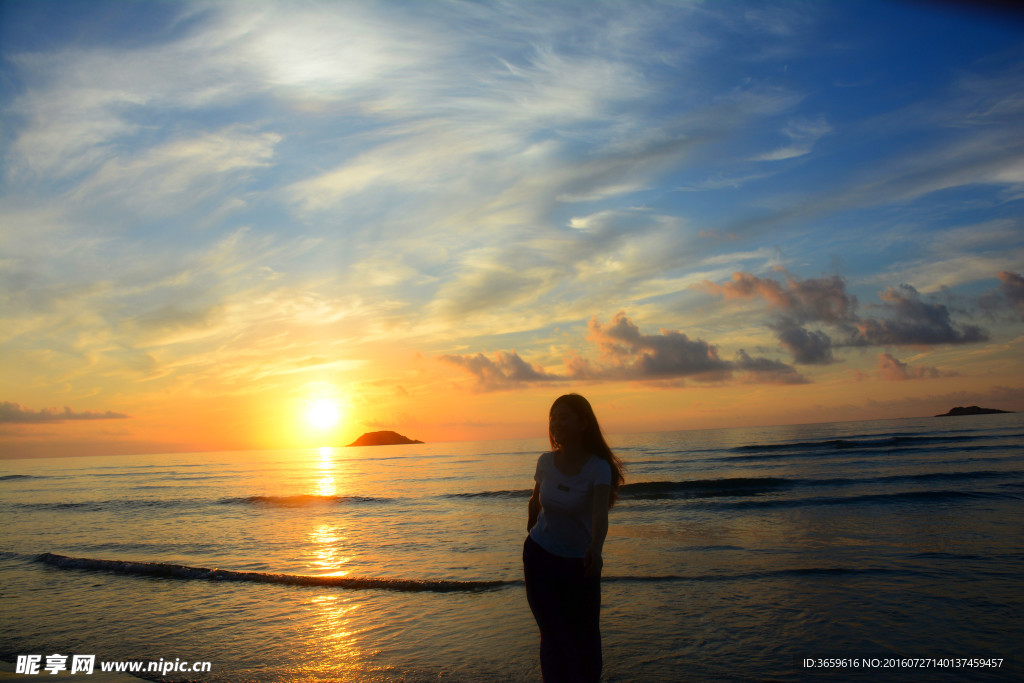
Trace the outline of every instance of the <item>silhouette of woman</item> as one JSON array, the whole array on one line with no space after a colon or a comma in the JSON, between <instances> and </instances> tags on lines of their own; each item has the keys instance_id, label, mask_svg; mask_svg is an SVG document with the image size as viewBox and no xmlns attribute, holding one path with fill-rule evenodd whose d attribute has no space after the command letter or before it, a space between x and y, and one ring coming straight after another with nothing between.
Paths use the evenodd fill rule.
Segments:
<instances>
[{"instance_id":1,"label":"silhouette of woman","mask_svg":"<svg viewBox=\"0 0 1024 683\"><path fill-rule=\"evenodd\" d=\"M608 528L608 510L613 506L623 479L621 462L606 443L590 403L579 394L566 394L555 400L549 412L549 439L552 450L539 456L535 476L535 485L528 509L528 536L524 545L524 569L527 597L541 633L540 655L543 678L546 683L599 681L603 665L599 624L600 610L600 578L603 564L602 551Z\"/></svg>"}]
</instances>

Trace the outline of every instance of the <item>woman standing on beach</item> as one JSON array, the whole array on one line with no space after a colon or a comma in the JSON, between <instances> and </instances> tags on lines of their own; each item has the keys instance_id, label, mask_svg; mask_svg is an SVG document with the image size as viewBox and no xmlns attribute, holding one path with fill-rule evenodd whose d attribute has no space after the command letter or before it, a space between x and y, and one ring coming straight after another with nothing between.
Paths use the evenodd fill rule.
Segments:
<instances>
[{"instance_id":1,"label":"woman standing on beach","mask_svg":"<svg viewBox=\"0 0 1024 683\"><path fill-rule=\"evenodd\" d=\"M524 567L527 598L541 632L541 666L545 683L598 681L602 670L601 638L599 629L602 550L608 527L608 511L614 503L622 480L622 464L605 442L592 407L585 398L577 394L566 394L555 400L549 412L549 438L552 449L538 458L533 495L529 501L528 534L524 547Z\"/></svg>"}]
</instances>

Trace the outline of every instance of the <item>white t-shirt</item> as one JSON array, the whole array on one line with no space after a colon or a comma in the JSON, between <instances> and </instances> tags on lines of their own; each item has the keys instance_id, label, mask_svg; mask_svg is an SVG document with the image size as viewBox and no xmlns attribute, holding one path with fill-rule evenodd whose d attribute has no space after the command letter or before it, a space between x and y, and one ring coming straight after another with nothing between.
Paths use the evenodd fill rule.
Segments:
<instances>
[{"instance_id":1,"label":"white t-shirt","mask_svg":"<svg viewBox=\"0 0 1024 683\"><path fill-rule=\"evenodd\" d=\"M597 485L611 485L611 468L607 461L592 455L576 476L566 476L555 465L553 452L546 452L539 457L534 480L540 483L540 496L541 510L535 525L530 532L530 537L550 553L564 557L583 558L592 540L593 488Z\"/></svg>"}]
</instances>

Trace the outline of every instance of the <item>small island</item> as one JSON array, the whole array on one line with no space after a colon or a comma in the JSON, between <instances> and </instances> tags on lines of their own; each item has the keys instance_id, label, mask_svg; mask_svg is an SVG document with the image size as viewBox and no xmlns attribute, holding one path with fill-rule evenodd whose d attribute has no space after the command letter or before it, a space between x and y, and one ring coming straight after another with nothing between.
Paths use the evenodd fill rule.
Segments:
<instances>
[{"instance_id":1,"label":"small island","mask_svg":"<svg viewBox=\"0 0 1024 683\"><path fill-rule=\"evenodd\" d=\"M958 416L971 415L994 414L1002 414L1014 412L995 409L983 408L976 406L962 407L958 406L953 408L948 412L943 414L937 415L934 417Z\"/></svg>"},{"instance_id":2,"label":"small island","mask_svg":"<svg viewBox=\"0 0 1024 683\"><path fill-rule=\"evenodd\" d=\"M410 439L393 431L377 431L365 433L352 443L347 445L350 447L361 446L395 445L408 444L422 444L422 441Z\"/></svg>"}]
</instances>

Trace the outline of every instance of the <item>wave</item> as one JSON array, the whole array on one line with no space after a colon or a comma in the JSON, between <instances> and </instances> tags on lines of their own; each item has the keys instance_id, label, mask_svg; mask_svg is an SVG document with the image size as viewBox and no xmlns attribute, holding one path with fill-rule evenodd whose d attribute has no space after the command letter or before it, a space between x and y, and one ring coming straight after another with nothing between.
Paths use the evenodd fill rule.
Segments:
<instances>
[{"instance_id":1,"label":"wave","mask_svg":"<svg viewBox=\"0 0 1024 683\"><path fill-rule=\"evenodd\" d=\"M966 482L971 480L1016 478L1024 476L1023 471L977 470L975 471L943 472L928 472L913 474L888 475L876 477L811 479L799 480L800 484L810 486L842 486L888 484L899 483L922 483L947 481L960 482Z\"/></svg>"},{"instance_id":2,"label":"wave","mask_svg":"<svg viewBox=\"0 0 1024 683\"><path fill-rule=\"evenodd\" d=\"M766 477L749 477L747 478L728 478L682 481L677 482L667 481L637 483L624 485L620 490L620 497L625 500L649 500L727 496L749 496L788 489L798 484L800 480Z\"/></svg>"},{"instance_id":3,"label":"wave","mask_svg":"<svg viewBox=\"0 0 1024 683\"><path fill-rule=\"evenodd\" d=\"M1001 479L1020 479L1024 472L1015 470L978 470L957 472L931 472L858 478L809 478L745 477L627 483L620 490L620 500L641 502L698 500L712 498L728 498L751 499L707 504L715 506L742 507L746 505L783 506L849 504L906 500L950 500L956 498L987 496L1020 498L1016 491L1024 486L1024 482L1016 481L997 483ZM385 497L297 494L293 495L257 495L210 499L131 498L106 500L25 502L3 504L17 509L78 512L116 512L120 511L198 508L211 505L230 506L237 505L276 508L309 508L317 506L368 505L393 503L399 499ZM930 490L857 496L825 496L781 497L777 494L818 488L823 489L895 484L966 483L980 480L993 481L1001 493L978 494L962 490ZM532 489L516 489L440 494L437 498L458 500L491 499L498 501L530 498Z\"/></svg>"},{"instance_id":4,"label":"wave","mask_svg":"<svg viewBox=\"0 0 1024 683\"><path fill-rule=\"evenodd\" d=\"M435 593L482 592L524 585L523 580L502 580L472 581L384 578L361 578L283 574L263 572L226 570L153 562L141 562L73 557L44 552L35 557L35 561L54 567L67 570L96 571L171 579L243 582L303 586L328 587L353 590L381 590L403 592L431 592ZM723 573L694 575L620 576L606 576L601 579L605 583L657 583L680 582L757 581L762 580L888 574L915 574L917 570L875 566L871 567L801 567L738 573Z\"/></svg>"},{"instance_id":5,"label":"wave","mask_svg":"<svg viewBox=\"0 0 1024 683\"><path fill-rule=\"evenodd\" d=\"M532 494L532 489L522 489L518 490L511 490L489 491L465 493L457 493L445 494L441 497L458 499L465 498L529 498Z\"/></svg>"},{"instance_id":6,"label":"wave","mask_svg":"<svg viewBox=\"0 0 1024 683\"><path fill-rule=\"evenodd\" d=\"M983 470L978 471L956 472L933 472L905 475L891 475L862 480L850 480L855 482L864 481L869 483L918 482L949 481L965 481L979 479L994 479L1011 478L1024 476L1024 472L1018 471Z\"/></svg>"},{"instance_id":7,"label":"wave","mask_svg":"<svg viewBox=\"0 0 1024 683\"><path fill-rule=\"evenodd\" d=\"M790 568L749 572L693 575L631 576L614 576L602 577L602 583L618 582L635 583L678 582L715 582L738 581L757 581L775 579L781 579L870 575L893 575L918 574L918 570L889 567L875 567L810 567Z\"/></svg>"},{"instance_id":8,"label":"wave","mask_svg":"<svg viewBox=\"0 0 1024 683\"><path fill-rule=\"evenodd\" d=\"M191 499L156 499L134 498L70 502L66 501L15 503L14 507L25 509L46 510L76 510L97 512L101 511L141 509L196 507L213 504L226 505L249 505L292 508L320 505L337 505L349 503L385 503L394 500L389 498L362 496L328 496L309 494L273 496L258 495L224 498L217 500Z\"/></svg>"},{"instance_id":9,"label":"wave","mask_svg":"<svg viewBox=\"0 0 1024 683\"><path fill-rule=\"evenodd\" d=\"M782 453L792 456L803 454L818 454L825 452L857 450L874 451L896 451L914 449L925 446L938 447L953 447L959 450L975 450L992 446L983 442L998 441L1005 445L1007 441L1024 435L977 435L971 436L917 435L898 433L873 437L818 440L763 444L752 444L734 447L727 451L741 456L754 454L763 458Z\"/></svg>"},{"instance_id":10,"label":"wave","mask_svg":"<svg viewBox=\"0 0 1024 683\"><path fill-rule=\"evenodd\" d=\"M621 487L619 493L622 500L650 500L700 497L752 495L785 489L800 483L799 480L765 477L761 478L730 478L682 481L661 481L626 484ZM511 498L529 498L532 494L532 489L519 489L445 494L440 497L457 499L490 498L504 499Z\"/></svg>"},{"instance_id":11,"label":"wave","mask_svg":"<svg viewBox=\"0 0 1024 683\"><path fill-rule=\"evenodd\" d=\"M624 484L620 490L620 499L641 501L686 499L693 498L757 496L764 494L776 493L800 487L831 487L900 483L920 483L950 481L963 482L980 479L1004 479L1024 476L1024 471L981 470L957 472L934 472L859 478L829 478L821 479L807 478L749 477L704 479L677 481L653 481ZM528 498L532 493L532 489L519 489L444 494L438 497L453 499L475 499L486 498L501 499Z\"/></svg>"},{"instance_id":12,"label":"wave","mask_svg":"<svg viewBox=\"0 0 1024 683\"><path fill-rule=\"evenodd\" d=\"M852 505L881 504L926 504L956 502L975 500L1022 499L1021 495L983 491L928 490L846 496L824 496L790 499L771 499L708 503L704 505L720 508L740 509L753 508Z\"/></svg>"},{"instance_id":13,"label":"wave","mask_svg":"<svg viewBox=\"0 0 1024 683\"><path fill-rule=\"evenodd\" d=\"M305 494L279 496L259 495L219 499L218 504L227 505L239 504L246 505L259 505L275 507L303 507L315 505L334 505L348 503L364 503L389 502L393 499L380 497L364 496L348 496Z\"/></svg>"},{"instance_id":14,"label":"wave","mask_svg":"<svg viewBox=\"0 0 1024 683\"><path fill-rule=\"evenodd\" d=\"M519 581L471 581L351 577L301 575L215 569L182 565L150 562L137 562L73 557L48 553L36 556L36 561L62 569L111 572L123 574L175 579L248 582L306 586L321 586L355 590L383 590L405 592L478 592L523 583Z\"/></svg>"},{"instance_id":15,"label":"wave","mask_svg":"<svg viewBox=\"0 0 1024 683\"><path fill-rule=\"evenodd\" d=\"M113 499L115 500L69 502L65 501L51 502L15 503L15 507L24 509L47 510L77 510L93 512L115 510L159 508L178 508L194 505L197 501L184 499Z\"/></svg>"},{"instance_id":16,"label":"wave","mask_svg":"<svg viewBox=\"0 0 1024 683\"><path fill-rule=\"evenodd\" d=\"M39 475L15 474L5 475L0 476L0 481L26 480L37 479L45 479L50 477Z\"/></svg>"}]
</instances>

